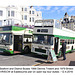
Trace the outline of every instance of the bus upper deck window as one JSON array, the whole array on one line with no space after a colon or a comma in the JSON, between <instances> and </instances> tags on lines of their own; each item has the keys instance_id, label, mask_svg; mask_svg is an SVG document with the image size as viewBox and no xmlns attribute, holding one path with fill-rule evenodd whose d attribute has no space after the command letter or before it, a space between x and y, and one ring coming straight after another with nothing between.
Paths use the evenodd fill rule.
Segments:
<instances>
[{"instance_id":1,"label":"bus upper deck window","mask_svg":"<svg viewBox=\"0 0 75 75\"><path fill-rule=\"evenodd\" d=\"M74 41L73 39L73 43L74 45Z\"/></svg>"},{"instance_id":2,"label":"bus upper deck window","mask_svg":"<svg viewBox=\"0 0 75 75\"><path fill-rule=\"evenodd\" d=\"M40 29L37 29L37 32L40 32Z\"/></svg>"}]
</instances>

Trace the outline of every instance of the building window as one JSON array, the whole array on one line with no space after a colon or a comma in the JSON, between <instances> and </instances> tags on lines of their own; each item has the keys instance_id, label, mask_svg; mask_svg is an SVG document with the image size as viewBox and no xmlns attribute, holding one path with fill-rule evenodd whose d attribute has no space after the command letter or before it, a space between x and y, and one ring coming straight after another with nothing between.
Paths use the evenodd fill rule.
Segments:
<instances>
[{"instance_id":1,"label":"building window","mask_svg":"<svg viewBox=\"0 0 75 75\"><path fill-rule=\"evenodd\" d=\"M11 11L11 16L15 17L14 16L14 11Z\"/></svg>"},{"instance_id":2,"label":"building window","mask_svg":"<svg viewBox=\"0 0 75 75\"><path fill-rule=\"evenodd\" d=\"M27 8L25 8L25 11L27 11Z\"/></svg>"},{"instance_id":3,"label":"building window","mask_svg":"<svg viewBox=\"0 0 75 75\"><path fill-rule=\"evenodd\" d=\"M23 19L23 14L22 16L22 21Z\"/></svg>"},{"instance_id":4,"label":"building window","mask_svg":"<svg viewBox=\"0 0 75 75\"><path fill-rule=\"evenodd\" d=\"M65 25L68 26L68 24Z\"/></svg>"},{"instance_id":5,"label":"building window","mask_svg":"<svg viewBox=\"0 0 75 75\"><path fill-rule=\"evenodd\" d=\"M34 14L34 11L32 11L32 14Z\"/></svg>"},{"instance_id":6,"label":"building window","mask_svg":"<svg viewBox=\"0 0 75 75\"><path fill-rule=\"evenodd\" d=\"M38 13L37 16L39 16Z\"/></svg>"},{"instance_id":7,"label":"building window","mask_svg":"<svg viewBox=\"0 0 75 75\"><path fill-rule=\"evenodd\" d=\"M10 11L8 11L8 16L10 16Z\"/></svg>"},{"instance_id":8,"label":"building window","mask_svg":"<svg viewBox=\"0 0 75 75\"><path fill-rule=\"evenodd\" d=\"M27 23L24 24L27 25Z\"/></svg>"},{"instance_id":9,"label":"building window","mask_svg":"<svg viewBox=\"0 0 75 75\"><path fill-rule=\"evenodd\" d=\"M22 10L23 12L23 7Z\"/></svg>"},{"instance_id":10,"label":"building window","mask_svg":"<svg viewBox=\"0 0 75 75\"><path fill-rule=\"evenodd\" d=\"M29 14L31 14L31 11L29 11Z\"/></svg>"},{"instance_id":11,"label":"building window","mask_svg":"<svg viewBox=\"0 0 75 75\"><path fill-rule=\"evenodd\" d=\"M3 12L4 11L0 10L0 16L3 16Z\"/></svg>"},{"instance_id":12,"label":"building window","mask_svg":"<svg viewBox=\"0 0 75 75\"><path fill-rule=\"evenodd\" d=\"M66 28L68 28L67 26Z\"/></svg>"},{"instance_id":13,"label":"building window","mask_svg":"<svg viewBox=\"0 0 75 75\"><path fill-rule=\"evenodd\" d=\"M8 19L8 25L10 25L10 21Z\"/></svg>"},{"instance_id":14,"label":"building window","mask_svg":"<svg viewBox=\"0 0 75 75\"><path fill-rule=\"evenodd\" d=\"M27 15L26 16L25 14L24 19L27 20Z\"/></svg>"},{"instance_id":15,"label":"building window","mask_svg":"<svg viewBox=\"0 0 75 75\"><path fill-rule=\"evenodd\" d=\"M2 21L0 19L0 27L2 25Z\"/></svg>"},{"instance_id":16,"label":"building window","mask_svg":"<svg viewBox=\"0 0 75 75\"><path fill-rule=\"evenodd\" d=\"M29 20L31 23L31 18Z\"/></svg>"},{"instance_id":17,"label":"building window","mask_svg":"<svg viewBox=\"0 0 75 75\"><path fill-rule=\"evenodd\" d=\"M71 24L68 25L71 26Z\"/></svg>"},{"instance_id":18,"label":"building window","mask_svg":"<svg viewBox=\"0 0 75 75\"><path fill-rule=\"evenodd\" d=\"M41 17L41 12L40 15Z\"/></svg>"},{"instance_id":19,"label":"building window","mask_svg":"<svg viewBox=\"0 0 75 75\"><path fill-rule=\"evenodd\" d=\"M65 27L65 24L63 24L63 27Z\"/></svg>"},{"instance_id":20,"label":"building window","mask_svg":"<svg viewBox=\"0 0 75 75\"><path fill-rule=\"evenodd\" d=\"M34 22L34 18L32 16L32 22Z\"/></svg>"}]
</instances>

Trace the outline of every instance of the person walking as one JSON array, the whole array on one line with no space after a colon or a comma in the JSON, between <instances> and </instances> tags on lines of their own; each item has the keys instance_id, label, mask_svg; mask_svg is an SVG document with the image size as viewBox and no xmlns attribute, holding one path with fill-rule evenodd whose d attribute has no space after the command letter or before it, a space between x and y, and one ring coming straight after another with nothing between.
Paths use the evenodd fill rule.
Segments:
<instances>
[{"instance_id":1,"label":"person walking","mask_svg":"<svg viewBox=\"0 0 75 75\"><path fill-rule=\"evenodd\" d=\"M62 50L63 60L66 60L66 54L65 56L66 49L66 45L65 40L62 40Z\"/></svg>"}]
</instances>

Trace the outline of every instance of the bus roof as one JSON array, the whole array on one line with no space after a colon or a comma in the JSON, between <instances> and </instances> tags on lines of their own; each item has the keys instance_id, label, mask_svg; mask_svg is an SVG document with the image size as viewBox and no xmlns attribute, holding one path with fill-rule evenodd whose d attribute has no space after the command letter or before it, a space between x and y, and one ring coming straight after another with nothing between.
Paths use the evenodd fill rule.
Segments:
<instances>
[{"instance_id":1,"label":"bus roof","mask_svg":"<svg viewBox=\"0 0 75 75\"><path fill-rule=\"evenodd\" d=\"M70 30L62 27L63 28L58 28L51 26L35 26L33 32L33 34L39 35L37 34L44 35L53 35L54 37L58 37L62 39L75 39L75 31Z\"/></svg>"},{"instance_id":2,"label":"bus roof","mask_svg":"<svg viewBox=\"0 0 75 75\"><path fill-rule=\"evenodd\" d=\"M33 31L33 29L25 28L26 27L14 26L1 26L0 29L0 33L13 33L19 35L26 34L30 34L31 35Z\"/></svg>"},{"instance_id":3,"label":"bus roof","mask_svg":"<svg viewBox=\"0 0 75 75\"><path fill-rule=\"evenodd\" d=\"M37 34L46 35L52 35L56 37L58 37L62 39L68 39L66 38L71 39L75 39L75 31L70 30L62 27L61 22L59 20L53 19L47 19L43 20L36 20L35 22L35 26L33 32L33 34Z\"/></svg>"}]
</instances>

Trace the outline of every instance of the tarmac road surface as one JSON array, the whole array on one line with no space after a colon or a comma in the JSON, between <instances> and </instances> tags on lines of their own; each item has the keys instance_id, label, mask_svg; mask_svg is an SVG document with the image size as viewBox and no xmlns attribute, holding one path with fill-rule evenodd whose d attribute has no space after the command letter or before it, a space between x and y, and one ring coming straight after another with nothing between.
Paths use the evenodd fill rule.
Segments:
<instances>
[{"instance_id":1,"label":"tarmac road surface","mask_svg":"<svg viewBox=\"0 0 75 75\"><path fill-rule=\"evenodd\" d=\"M16 54L12 55L4 54L0 54L0 66L31 66L35 64L39 63L39 61L45 61L46 59L46 58L39 55L34 54L30 53L31 54Z\"/></svg>"},{"instance_id":2,"label":"tarmac road surface","mask_svg":"<svg viewBox=\"0 0 75 75\"><path fill-rule=\"evenodd\" d=\"M40 55L29 53L31 54L27 54L21 55L23 54L18 54L10 55L0 54L0 66L75 66L75 52L71 52L73 53L68 53L67 52L66 57L67 58L64 62L63 57L57 59L59 60L56 62L47 62L47 57L45 57Z\"/></svg>"}]
</instances>

